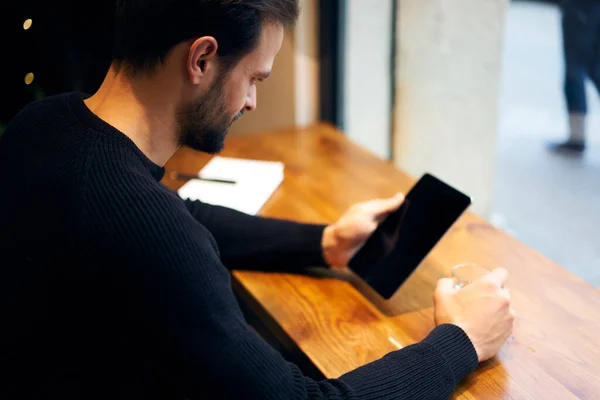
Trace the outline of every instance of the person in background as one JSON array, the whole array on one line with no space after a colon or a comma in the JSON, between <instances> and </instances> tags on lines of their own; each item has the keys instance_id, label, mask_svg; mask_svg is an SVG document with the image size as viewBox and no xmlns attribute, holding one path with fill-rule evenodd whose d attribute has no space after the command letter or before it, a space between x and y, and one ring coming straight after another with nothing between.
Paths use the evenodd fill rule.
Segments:
<instances>
[{"instance_id":1,"label":"person in background","mask_svg":"<svg viewBox=\"0 0 600 400\"><path fill-rule=\"evenodd\" d=\"M550 144L550 148L555 151L565 151L573 153L582 153L586 146L586 125L587 103L585 88L586 78L590 78L597 90L600 91L600 0L563 0L562 5L562 24L565 70L564 90L569 116L569 138L563 142Z\"/></svg>"},{"instance_id":2,"label":"person in background","mask_svg":"<svg viewBox=\"0 0 600 400\"><path fill-rule=\"evenodd\" d=\"M494 356L511 334L515 315L505 283L508 273L500 268L463 289L455 290L451 278L441 279L434 295L436 327L420 342L394 352L335 379L313 380L263 340L246 322L231 287L229 268L289 269L299 272L309 266L344 267L386 216L402 204L402 195L357 204L328 226L252 216L222 207L182 199L160 183L167 160L183 145L208 153L220 152L232 122L257 107L257 85L269 75L283 39L284 28L295 23L299 13L297 0L155 0L151 1L121 0L117 2L114 59L102 84L93 95L75 92L48 97L28 105L11 120L0 142L0 222L0 314L2 318L0 337L0 399L195 399L212 398L245 399L447 399L463 378L482 362Z\"/></svg>"}]
</instances>

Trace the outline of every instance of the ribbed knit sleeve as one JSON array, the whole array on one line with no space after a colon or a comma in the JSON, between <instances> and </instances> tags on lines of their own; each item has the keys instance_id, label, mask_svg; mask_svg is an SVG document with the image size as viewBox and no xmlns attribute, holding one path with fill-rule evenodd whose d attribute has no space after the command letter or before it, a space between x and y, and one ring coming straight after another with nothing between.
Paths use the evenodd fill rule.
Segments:
<instances>
[{"instance_id":1,"label":"ribbed knit sleeve","mask_svg":"<svg viewBox=\"0 0 600 400\"><path fill-rule=\"evenodd\" d=\"M325 226L316 224L304 224L286 220L253 216L223 207L185 199L186 206L195 219L207 228L217 241L221 255L221 259L225 266L231 269L284 270L292 270L304 267L321 266L327 266L323 256L321 240Z\"/></svg>"}]
</instances>

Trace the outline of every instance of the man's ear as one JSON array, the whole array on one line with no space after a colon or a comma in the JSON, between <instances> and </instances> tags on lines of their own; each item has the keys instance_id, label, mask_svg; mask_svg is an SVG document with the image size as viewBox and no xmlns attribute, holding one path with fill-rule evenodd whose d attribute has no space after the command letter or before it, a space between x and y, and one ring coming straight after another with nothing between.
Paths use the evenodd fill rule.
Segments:
<instances>
[{"instance_id":1,"label":"man's ear","mask_svg":"<svg viewBox=\"0 0 600 400\"><path fill-rule=\"evenodd\" d=\"M212 81L212 79L216 73L217 50L218 46L216 39L210 36L205 36L195 40L190 47L187 63L187 70L192 84L197 85L207 81Z\"/></svg>"}]
</instances>

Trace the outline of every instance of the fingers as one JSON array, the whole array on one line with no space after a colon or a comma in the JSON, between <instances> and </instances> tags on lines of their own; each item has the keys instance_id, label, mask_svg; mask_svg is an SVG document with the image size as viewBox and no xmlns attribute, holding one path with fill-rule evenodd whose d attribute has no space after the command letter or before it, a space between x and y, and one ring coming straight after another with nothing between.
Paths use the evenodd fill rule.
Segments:
<instances>
[{"instance_id":1,"label":"fingers","mask_svg":"<svg viewBox=\"0 0 600 400\"><path fill-rule=\"evenodd\" d=\"M404 194L399 193L394 196L389 198L372 200L365 203L363 203L363 210L367 213L371 215L375 219L384 216L396 210L401 205L404 200Z\"/></svg>"},{"instance_id":2,"label":"fingers","mask_svg":"<svg viewBox=\"0 0 600 400\"><path fill-rule=\"evenodd\" d=\"M493 283L500 288L502 288L506 283L508 279L509 275L508 271L506 269L500 268L496 268L491 272L481 279L489 280L488 281Z\"/></svg>"}]
</instances>

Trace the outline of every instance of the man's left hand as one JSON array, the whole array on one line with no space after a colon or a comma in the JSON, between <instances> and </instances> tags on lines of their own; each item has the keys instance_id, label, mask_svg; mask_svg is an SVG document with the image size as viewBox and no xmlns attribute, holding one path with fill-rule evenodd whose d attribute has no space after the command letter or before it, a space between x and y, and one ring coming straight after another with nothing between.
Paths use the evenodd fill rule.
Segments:
<instances>
[{"instance_id":1,"label":"man's left hand","mask_svg":"<svg viewBox=\"0 0 600 400\"><path fill-rule=\"evenodd\" d=\"M336 267L345 267L353 257L364 244L380 223L392 212L398 209L404 200L404 195L399 193L392 197L384 199L378 199L356 204L349 208L340 218L337 222L326 227L324 231L322 240L323 254L326 262L330 265Z\"/></svg>"}]
</instances>

